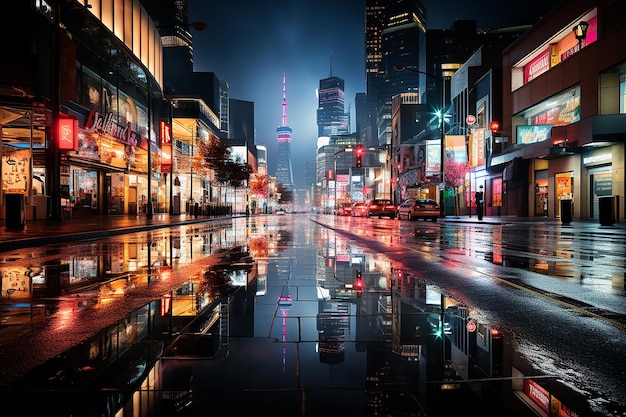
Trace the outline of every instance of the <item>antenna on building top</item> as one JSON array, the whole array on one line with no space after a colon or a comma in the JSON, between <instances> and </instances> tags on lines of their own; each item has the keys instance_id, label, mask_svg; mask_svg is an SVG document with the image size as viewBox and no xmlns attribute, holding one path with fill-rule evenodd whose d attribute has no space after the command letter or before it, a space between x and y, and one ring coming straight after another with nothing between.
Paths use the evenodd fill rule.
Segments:
<instances>
[{"instance_id":1,"label":"antenna on building top","mask_svg":"<svg viewBox=\"0 0 626 417\"><path fill-rule=\"evenodd\" d=\"M283 90L282 117L282 125L285 126L287 125L287 111L286 90L286 76L284 71L283 76Z\"/></svg>"},{"instance_id":2,"label":"antenna on building top","mask_svg":"<svg viewBox=\"0 0 626 417\"><path fill-rule=\"evenodd\" d=\"M333 72L332 69L333 71L332 64L332 51L330 51L330 72L329 77L332 77Z\"/></svg>"}]
</instances>

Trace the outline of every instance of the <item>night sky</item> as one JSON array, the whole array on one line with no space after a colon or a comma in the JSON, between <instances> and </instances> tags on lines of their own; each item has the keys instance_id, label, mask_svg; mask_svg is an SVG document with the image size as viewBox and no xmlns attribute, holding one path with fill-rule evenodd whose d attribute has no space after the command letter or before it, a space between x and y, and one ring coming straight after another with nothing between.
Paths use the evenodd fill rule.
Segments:
<instances>
[{"instance_id":1,"label":"night sky","mask_svg":"<svg viewBox=\"0 0 626 417\"><path fill-rule=\"evenodd\" d=\"M317 103L316 90L321 79L332 75L344 78L346 109L350 104L352 117L351 131L355 130L354 98L357 92L365 92L364 37L365 18L364 14L365 0L233 0L223 1L189 0L190 21L201 21L207 24L207 30L194 33L194 65L196 71L214 72L219 78L228 82L231 98L255 102L256 143L266 145L268 149L269 174L274 176L277 163L277 138L275 130L281 123L282 109L282 75L286 73L288 123L293 130L291 147L294 181L298 187L302 187L306 161L313 161L316 150L317 132L316 117ZM535 10L543 10L557 1L543 0L528 0L523 2L491 1L457 1L421 0L427 10L428 29L448 29L455 19L476 19L480 29L493 28L525 23L525 19Z\"/></svg>"}]
</instances>

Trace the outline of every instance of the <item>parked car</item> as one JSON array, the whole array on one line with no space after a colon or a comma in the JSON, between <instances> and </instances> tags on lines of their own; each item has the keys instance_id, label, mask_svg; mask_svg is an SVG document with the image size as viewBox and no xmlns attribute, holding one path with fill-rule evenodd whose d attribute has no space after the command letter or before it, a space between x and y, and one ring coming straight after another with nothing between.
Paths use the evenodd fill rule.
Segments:
<instances>
[{"instance_id":1,"label":"parked car","mask_svg":"<svg viewBox=\"0 0 626 417\"><path fill-rule=\"evenodd\" d=\"M352 210L352 205L350 204L344 204L340 206L339 206L336 213L339 216L351 216Z\"/></svg>"},{"instance_id":2,"label":"parked car","mask_svg":"<svg viewBox=\"0 0 626 417\"><path fill-rule=\"evenodd\" d=\"M426 220L430 219L431 221L436 222L440 215L440 209L438 204L435 200L429 199L407 199L398 207L397 214L398 219L405 219L409 220L422 219Z\"/></svg>"},{"instance_id":3,"label":"parked car","mask_svg":"<svg viewBox=\"0 0 626 417\"><path fill-rule=\"evenodd\" d=\"M351 215L355 217L366 217L367 215L367 204L363 202L358 202L360 203L355 203L352 207L352 211Z\"/></svg>"},{"instance_id":4,"label":"parked car","mask_svg":"<svg viewBox=\"0 0 626 417\"><path fill-rule=\"evenodd\" d=\"M367 209L367 217L388 217L392 219L396 217L397 209L396 205L394 205L390 199L374 199L368 204Z\"/></svg>"}]
</instances>

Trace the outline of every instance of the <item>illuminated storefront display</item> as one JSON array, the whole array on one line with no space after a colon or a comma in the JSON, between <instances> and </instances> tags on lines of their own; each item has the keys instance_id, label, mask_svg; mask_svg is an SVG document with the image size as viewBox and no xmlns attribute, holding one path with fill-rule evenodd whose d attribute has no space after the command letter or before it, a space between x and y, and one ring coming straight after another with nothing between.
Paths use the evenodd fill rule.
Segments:
<instances>
[{"instance_id":1,"label":"illuminated storefront display","mask_svg":"<svg viewBox=\"0 0 626 417\"><path fill-rule=\"evenodd\" d=\"M349 194L350 176L347 174L337 174L335 186L336 198L336 204L346 203L350 201L348 192Z\"/></svg>"},{"instance_id":2,"label":"illuminated storefront display","mask_svg":"<svg viewBox=\"0 0 626 417\"><path fill-rule=\"evenodd\" d=\"M531 119L531 123L534 125L544 125L548 124L556 126L561 126L577 122L580 120L580 95L574 95L546 110L536 114Z\"/></svg>"},{"instance_id":3,"label":"illuminated storefront display","mask_svg":"<svg viewBox=\"0 0 626 417\"><path fill-rule=\"evenodd\" d=\"M550 411L550 396L549 392L539 385L530 379L526 379L524 385L524 392L534 403L540 407L543 412L549 415Z\"/></svg>"},{"instance_id":4,"label":"illuminated storefront display","mask_svg":"<svg viewBox=\"0 0 626 417\"><path fill-rule=\"evenodd\" d=\"M98 159L102 162L112 166L130 170L147 171L147 151L144 159L139 156L138 149L147 150L147 139L131 129L130 121L124 126L115 122L114 114L110 113L105 116L92 111L85 127L84 135L79 142L79 156Z\"/></svg>"},{"instance_id":5,"label":"illuminated storefront display","mask_svg":"<svg viewBox=\"0 0 626 417\"><path fill-rule=\"evenodd\" d=\"M5 193L28 193L29 180L30 176L30 152L26 150L21 150L19 151L15 151L8 155L2 157L2 191Z\"/></svg>"},{"instance_id":6,"label":"illuminated storefront display","mask_svg":"<svg viewBox=\"0 0 626 417\"><path fill-rule=\"evenodd\" d=\"M550 69L550 49L546 49L542 52L528 64L524 68L524 83L527 83Z\"/></svg>"},{"instance_id":7,"label":"illuminated storefront display","mask_svg":"<svg viewBox=\"0 0 626 417\"><path fill-rule=\"evenodd\" d=\"M446 152L447 158L452 158L456 162L464 162L468 160L464 135L446 135Z\"/></svg>"},{"instance_id":8,"label":"illuminated storefront display","mask_svg":"<svg viewBox=\"0 0 626 417\"><path fill-rule=\"evenodd\" d=\"M566 60L578 52L583 48L597 41L597 22L596 9L579 20L587 24L587 28L583 39L578 40L576 31L568 30L570 27L565 28L546 43L544 47L515 66L516 70L523 70L522 84L514 85L514 89L519 87L533 80L553 67Z\"/></svg>"},{"instance_id":9,"label":"illuminated storefront display","mask_svg":"<svg viewBox=\"0 0 626 417\"><path fill-rule=\"evenodd\" d=\"M580 87L577 86L555 96L551 97L528 109L518 115L526 120L527 124L517 126L516 131L517 143L523 145L527 145L544 141L552 137L552 131L553 127L565 126L580 121Z\"/></svg>"},{"instance_id":10,"label":"illuminated storefront display","mask_svg":"<svg viewBox=\"0 0 626 417\"><path fill-rule=\"evenodd\" d=\"M426 140L426 173L426 177L430 177L438 175L439 171L438 167L439 167L441 157L440 154L441 145L439 139L435 140Z\"/></svg>"},{"instance_id":11,"label":"illuminated storefront display","mask_svg":"<svg viewBox=\"0 0 626 417\"><path fill-rule=\"evenodd\" d=\"M469 138L469 147L470 157L469 162L472 167L477 167L485 164L485 128L476 128L472 129L472 133Z\"/></svg>"},{"instance_id":12,"label":"illuminated storefront display","mask_svg":"<svg viewBox=\"0 0 626 417\"><path fill-rule=\"evenodd\" d=\"M524 393L528 399L543 411L546 416L563 417L572 417L579 416L580 414L566 405L549 391L530 378L524 380Z\"/></svg>"},{"instance_id":13,"label":"illuminated storefront display","mask_svg":"<svg viewBox=\"0 0 626 417\"><path fill-rule=\"evenodd\" d=\"M551 134L551 130L553 125L523 125L521 126L517 126L517 133L518 143L523 144L529 144L543 141L549 139Z\"/></svg>"},{"instance_id":14,"label":"illuminated storefront display","mask_svg":"<svg viewBox=\"0 0 626 417\"><path fill-rule=\"evenodd\" d=\"M351 175L351 182L350 186L351 192L351 197L353 201L362 201L366 198L363 191L364 189L363 177L360 175Z\"/></svg>"}]
</instances>

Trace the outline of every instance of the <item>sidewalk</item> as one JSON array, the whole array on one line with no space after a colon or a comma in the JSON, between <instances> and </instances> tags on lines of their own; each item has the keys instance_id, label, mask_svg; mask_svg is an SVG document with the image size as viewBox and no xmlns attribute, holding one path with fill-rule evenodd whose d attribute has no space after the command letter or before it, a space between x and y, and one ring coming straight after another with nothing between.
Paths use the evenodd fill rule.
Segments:
<instances>
[{"instance_id":1,"label":"sidewalk","mask_svg":"<svg viewBox=\"0 0 626 417\"><path fill-rule=\"evenodd\" d=\"M146 215L98 215L82 217L75 217L71 219L55 221L51 220L27 220L23 229L7 229L3 220L0 226L0 252L16 249L83 239L97 238L179 225L222 220L230 217L196 216L185 214L178 215L160 214L154 214L152 219L147 219Z\"/></svg>"},{"instance_id":2,"label":"sidewalk","mask_svg":"<svg viewBox=\"0 0 626 417\"><path fill-rule=\"evenodd\" d=\"M447 216L443 219L439 219L440 222L461 223L491 224L494 225L519 224L530 224L580 228L584 228L588 230L618 230L622 231L626 230L626 222L622 220L610 226L602 226L597 219L573 219L572 223L563 224L559 218L549 217L527 217L505 216L495 217L497 216L484 216L482 220L479 220L476 215L469 216L464 214L463 216Z\"/></svg>"}]
</instances>

